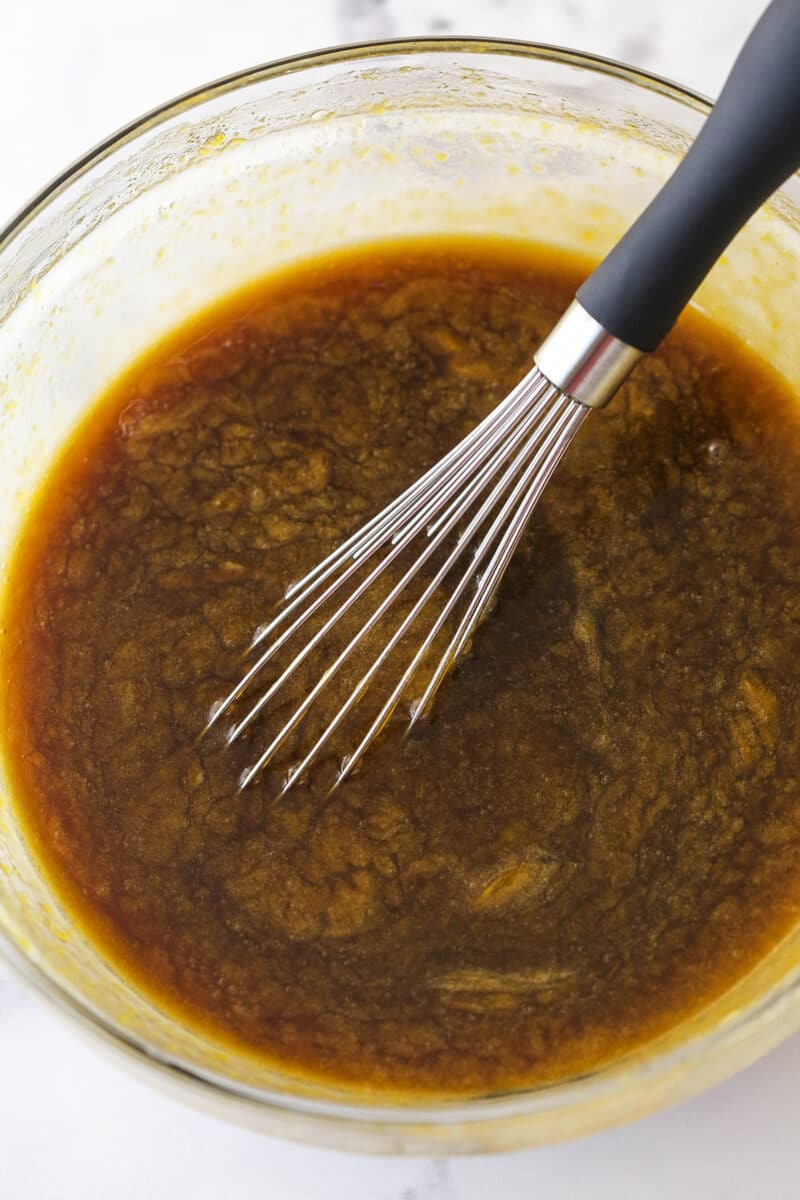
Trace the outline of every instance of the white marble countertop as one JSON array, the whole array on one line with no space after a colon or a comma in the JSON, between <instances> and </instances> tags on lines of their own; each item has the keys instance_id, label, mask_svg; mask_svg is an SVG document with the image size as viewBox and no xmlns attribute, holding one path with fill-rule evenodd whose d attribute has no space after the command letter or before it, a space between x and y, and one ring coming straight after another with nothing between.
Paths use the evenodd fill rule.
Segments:
<instances>
[{"instance_id":1,"label":"white marble countertop","mask_svg":"<svg viewBox=\"0 0 800 1200\"><path fill-rule=\"evenodd\" d=\"M768 1200L798 1195L792 1148L800 1099L800 1037L708 1094L654 1118L574 1144L508 1156L440 1161L362 1158L279 1143L202 1116L150 1090L101 1058L0 963L0 1196L12 1200L178 1200L266 1196L289 1200L477 1200L536 1196L554 1200ZM5 168L0 179L0 224L53 174L108 132L174 93L258 61L338 42L436 32L498 35L562 43L624 59L713 94L763 0L484 0L223 0L30 0L5 8L0 46L0 122Z\"/></svg>"}]
</instances>

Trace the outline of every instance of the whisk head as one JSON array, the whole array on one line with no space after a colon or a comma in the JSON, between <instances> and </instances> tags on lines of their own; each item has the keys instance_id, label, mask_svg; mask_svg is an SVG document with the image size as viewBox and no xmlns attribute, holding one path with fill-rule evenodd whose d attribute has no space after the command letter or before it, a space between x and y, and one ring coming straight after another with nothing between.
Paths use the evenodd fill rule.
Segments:
<instances>
[{"instance_id":1,"label":"whisk head","mask_svg":"<svg viewBox=\"0 0 800 1200\"><path fill-rule=\"evenodd\" d=\"M356 745L341 763L333 787L350 775L403 699L417 689L408 724L409 732L430 708L442 682L468 646L475 629L486 612L538 500L566 450L590 410L564 395L535 366L504 400L449 453L288 590L275 617L256 631L250 649L257 656L235 687L211 709L206 733L243 701L250 704L226 732L229 743L237 740L261 717L284 703L289 682L305 664L312 669L312 682L288 716L283 716L264 749L240 777L239 788L246 788L281 752L337 676L341 678L361 647L378 639L366 669L337 702L310 746L286 774L280 794L287 792L317 761L392 659L396 681ZM270 663L274 665L272 681L253 699L254 687ZM359 612L358 605L369 607L352 631L345 623L346 615ZM431 670L433 654L447 633L450 637Z\"/></svg>"}]
</instances>

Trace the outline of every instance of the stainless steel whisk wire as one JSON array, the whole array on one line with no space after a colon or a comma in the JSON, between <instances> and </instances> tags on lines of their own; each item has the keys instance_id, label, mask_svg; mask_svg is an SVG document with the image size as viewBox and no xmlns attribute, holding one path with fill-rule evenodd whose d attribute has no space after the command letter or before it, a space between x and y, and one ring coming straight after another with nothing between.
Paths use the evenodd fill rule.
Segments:
<instances>
[{"instance_id":1,"label":"stainless steel whisk wire","mask_svg":"<svg viewBox=\"0 0 800 1200\"><path fill-rule=\"evenodd\" d=\"M554 329L534 355L534 366L512 392L438 463L287 590L279 614L256 632L249 650L268 644L229 695L213 706L204 731L217 725L275 656L353 578L354 586L226 735L229 742L237 741L352 608L419 537L417 556L317 680L253 764L242 773L238 786L245 788L270 763L334 677L454 530L455 544L301 761L288 770L280 795L288 791L311 766L461 558L478 538L468 563L401 676L353 752L341 764L334 787L348 777L390 717L471 581L477 586L419 699L412 703L409 730L429 708L445 676L464 651L491 601L538 500L588 413L609 403L640 358L660 344L705 276L744 223L800 164L800 0L772 0L747 40L709 117L680 164L630 229L586 280ZM370 560L383 549L383 557L367 571Z\"/></svg>"},{"instance_id":2,"label":"stainless steel whisk wire","mask_svg":"<svg viewBox=\"0 0 800 1200\"><path fill-rule=\"evenodd\" d=\"M279 651L382 547L387 552L307 641L227 735L229 743L239 738L343 617L420 534L424 540L415 559L308 692L255 762L242 773L238 786L247 787L278 752L326 686L474 505L481 501L432 578L301 761L288 772L280 794L289 790L308 770L460 558L466 553L479 530L493 517L462 574L395 687L355 749L343 760L334 788L351 773L393 713L438 634L473 579L477 588L421 697L412 708L409 731L428 708L448 670L456 663L487 607L523 533L530 513L589 409L565 397L534 367L515 389L442 460L286 592L283 606L274 619L255 633L252 650L285 625L236 686L211 712L206 729L216 724ZM477 572L493 548L484 572Z\"/></svg>"}]
</instances>

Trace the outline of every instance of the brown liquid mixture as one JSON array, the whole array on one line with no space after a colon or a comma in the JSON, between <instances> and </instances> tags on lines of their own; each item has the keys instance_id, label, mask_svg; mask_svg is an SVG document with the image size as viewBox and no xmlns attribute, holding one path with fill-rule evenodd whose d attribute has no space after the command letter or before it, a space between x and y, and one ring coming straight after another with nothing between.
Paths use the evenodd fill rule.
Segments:
<instances>
[{"instance_id":1,"label":"brown liquid mixture","mask_svg":"<svg viewBox=\"0 0 800 1200\"><path fill-rule=\"evenodd\" d=\"M394 728L329 802L327 759L305 785L276 802L277 769L238 795L236 777L267 739L259 722L240 747L196 739L210 705L240 677L242 648L289 583L451 447L529 368L532 351L578 286L579 266L519 246L442 241L371 248L267 281L202 316L153 351L113 389L67 447L34 505L13 567L5 623L6 742L24 822L65 902L124 971L185 1019L285 1067L371 1088L471 1093L561 1078L628 1050L698 1009L742 976L800 915L800 405L767 366L696 315L686 321L605 412L590 417L544 497L470 657L442 690L433 719L402 748Z\"/></svg>"}]
</instances>

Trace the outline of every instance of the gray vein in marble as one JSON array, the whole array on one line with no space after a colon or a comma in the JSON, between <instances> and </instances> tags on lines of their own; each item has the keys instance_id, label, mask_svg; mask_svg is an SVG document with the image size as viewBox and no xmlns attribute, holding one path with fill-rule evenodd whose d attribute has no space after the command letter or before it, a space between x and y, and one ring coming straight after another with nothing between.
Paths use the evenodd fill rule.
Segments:
<instances>
[{"instance_id":1,"label":"gray vein in marble","mask_svg":"<svg viewBox=\"0 0 800 1200\"><path fill-rule=\"evenodd\" d=\"M652 63L657 52L659 36L659 27L658 22L652 21L645 25L635 29L621 38L620 45L620 56L623 61L630 62L640 66L648 66Z\"/></svg>"},{"instance_id":2,"label":"gray vein in marble","mask_svg":"<svg viewBox=\"0 0 800 1200\"><path fill-rule=\"evenodd\" d=\"M339 0L337 15L343 40L350 41L379 40L392 37L395 32L395 23L390 11L388 0Z\"/></svg>"},{"instance_id":3,"label":"gray vein in marble","mask_svg":"<svg viewBox=\"0 0 800 1200\"><path fill-rule=\"evenodd\" d=\"M419 1183L413 1184L409 1187L403 1187L401 1191L388 1194L384 1200L460 1200L461 1192L455 1181L449 1161L445 1159L436 1159L425 1162Z\"/></svg>"}]
</instances>

